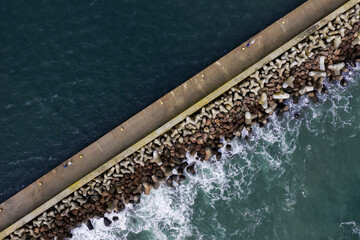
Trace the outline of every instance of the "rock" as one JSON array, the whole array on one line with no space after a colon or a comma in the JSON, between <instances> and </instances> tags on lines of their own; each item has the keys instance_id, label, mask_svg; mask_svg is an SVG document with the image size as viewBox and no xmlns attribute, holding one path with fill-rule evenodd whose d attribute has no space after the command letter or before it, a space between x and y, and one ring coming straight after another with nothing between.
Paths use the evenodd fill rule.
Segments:
<instances>
[{"instance_id":1,"label":"rock","mask_svg":"<svg viewBox=\"0 0 360 240\"><path fill-rule=\"evenodd\" d=\"M293 100L294 104L298 104L299 100L299 95L295 94L293 96Z\"/></svg>"},{"instance_id":2,"label":"rock","mask_svg":"<svg viewBox=\"0 0 360 240\"><path fill-rule=\"evenodd\" d=\"M318 99L314 92L309 92L308 95L313 102L317 103L318 101Z\"/></svg>"},{"instance_id":3,"label":"rock","mask_svg":"<svg viewBox=\"0 0 360 240\"><path fill-rule=\"evenodd\" d=\"M200 145L204 144L203 138L202 137L198 137L196 141L197 144Z\"/></svg>"},{"instance_id":4,"label":"rock","mask_svg":"<svg viewBox=\"0 0 360 240\"><path fill-rule=\"evenodd\" d=\"M43 226L40 228L40 232L47 232L49 230L48 226Z\"/></svg>"},{"instance_id":5,"label":"rock","mask_svg":"<svg viewBox=\"0 0 360 240\"><path fill-rule=\"evenodd\" d=\"M157 150L154 150L153 152L153 156L151 160L149 161L152 163L156 163L160 166L162 163L161 157L160 156Z\"/></svg>"},{"instance_id":6,"label":"rock","mask_svg":"<svg viewBox=\"0 0 360 240\"><path fill-rule=\"evenodd\" d=\"M204 160L206 160L206 161L210 159L212 155L212 153L211 149L207 147L206 149L205 147L205 155Z\"/></svg>"},{"instance_id":7,"label":"rock","mask_svg":"<svg viewBox=\"0 0 360 240\"><path fill-rule=\"evenodd\" d=\"M111 225L112 221L106 217L104 217L104 224L107 228L108 227Z\"/></svg>"},{"instance_id":8,"label":"rock","mask_svg":"<svg viewBox=\"0 0 360 240\"><path fill-rule=\"evenodd\" d=\"M174 188L173 181L173 176L169 177L166 181L167 186L170 188Z\"/></svg>"},{"instance_id":9,"label":"rock","mask_svg":"<svg viewBox=\"0 0 360 240\"><path fill-rule=\"evenodd\" d=\"M143 187L142 183L141 185L140 183L133 192L135 194L139 193L140 194L144 192Z\"/></svg>"},{"instance_id":10,"label":"rock","mask_svg":"<svg viewBox=\"0 0 360 240\"><path fill-rule=\"evenodd\" d=\"M321 56L319 59L319 67L320 71L325 71L326 70L325 67L325 56Z\"/></svg>"},{"instance_id":11,"label":"rock","mask_svg":"<svg viewBox=\"0 0 360 240\"><path fill-rule=\"evenodd\" d=\"M175 155L177 159L176 160L176 164L180 165L181 163L182 162L178 159L184 159L185 157L185 153L179 152L183 149L179 149L179 151L177 151L176 150Z\"/></svg>"},{"instance_id":12,"label":"rock","mask_svg":"<svg viewBox=\"0 0 360 240\"><path fill-rule=\"evenodd\" d=\"M225 148L226 150L227 151L231 151L232 148L230 144L227 144Z\"/></svg>"},{"instance_id":13,"label":"rock","mask_svg":"<svg viewBox=\"0 0 360 240\"><path fill-rule=\"evenodd\" d=\"M326 77L326 72L324 71L310 71L309 74L310 77Z\"/></svg>"},{"instance_id":14,"label":"rock","mask_svg":"<svg viewBox=\"0 0 360 240\"><path fill-rule=\"evenodd\" d=\"M217 152L216 157L217 160L220 160L221 159L222 153L221 152Z\"/></svg>"},{"instance_id":15,"label":"rock","mask_svg":"<svg viewBox=\"0 0 360 240\"><path fill-rule=\"evenodd\" d=\"M282 86L284 89L288 87L294 88L294 84L293 83L295 79L293 76L290 76L282 85Z\"/></svg>"},{"instance_id":16,"label":"rock","mask_svg":"<svg viewBox=\"0 0 360 240\"><path fill-rule=\"evenodd\" d=\"M120 201L116 199L110 203L107 210L109 212L113 211L116 207L117 209L117 206L119 202Z\"/></svg>"},{"instance_id":17,"label":"rock","mask_svg":"<svg viewBox=\"0 0 360 240\"><path fill-rule=\"evenodd\" d=\"M140 201L141 195L139 194L135 194L133 197L134 202L138 204L140 203Z\"/></svg>"},{"instance_id":18,"label":"rock","mask_svg":"<svg viewBox=\"0 0 360 240\"><path fill-rule=\"evenodd\" d=\"M190 164L192 165L189 165L186 169L187 172L192 175L195 175L195 164Z\"/></svg>"},{"instance_id":19,"label":"rock","mask_svg":"<svg viewBox=\"0 0 360 240\"><path fill-rule=\"evenodd\" d=\"M177 171L179 175L183 175L183 172L184 170L180 165L177 169ZM155 180L154 181L155 183Z\"/></svg>"},{"instance_id":20,"label":"rock","mask_svg":"<svg viewBox=\"0 0 360 240\"><path fill-rule=\"evenodd\" d=\"M355 38L351 43L353 46L360 44L360 33L358 33Z\"/></svg>"},{"instance_id":21,"label":"rock","mask_svg":"<svg viewBox=\"0 0 360 240\"><path fill-rule=\"evenodd\" d=\"M111 219L115 222L119 220L119 217L117 216L115 216Z\"/></svg>"},{"instance_id":22,"label":"rock","mask_svg":"<svg viewBox=\"0 0 360 240\"><path fill-rule=\"evenodd\" d=\"M323 86L322 91L322 93L328 93L328 92L327 88Z\"/></svg>"},{"instance_id":23,"label":"rock","mask_svg":"<svg viewBox=\"0 0 360 240\"><path fill-rule=\"evenodd\" d=\"M158 170L155 172L155 176L160 177L160 178L164 177L164 175L162 171L160 170Z\"/></svg>"},{"instance_id":24,"label":"rock","mask_svg":"<svg viewBox=\"0 0 360 240\"><path fill-rule=\"evenodd\" d=\"M175 164L180 165L181 163L181 161L177 158L179 157L175 157L179 155L180 154L176 153L176 156L172 156L170 159L171 162Z\"/></svg>"},{"instance_id":25,"label":"rock","mask_svg":"<svg viewBox=\"0 0 360 240\"><path fill-rule=\"evenodd\" d=\"M342 62L337 64L331 65L329 65L328 68L333 71L336 76L339 75L341 75L341 69L342 69L346 66L344 62Z\"/></svg>"},{"instance_id":26,"label":"rock","mask_svg":"<svg viewBox=\"0 0 360 240\"><path fill-rule=\"evenodd\" d=\"M250 112L246 112L245 115L245 122L247 125L251 125L252 117L251 118L251 113Z\"/></svg>"},{"instance_id":27,"label":"rock","mask_svg":"<svg viewBox=\"0 0 360 240\"><path fill-rule=\"evenodd\" d=\"M286 99L290 98L290 95L289 94L284 92L279 92L281 93L276 93L273 95L273 99L283 100Z\"/></svg>"},{"instance_id":28,"label":"rock","mask_svg":"<svg viewBox=\"0 0 360 240\"><path fill-rule=\"evenodd\" d=\"M106 212L107 207L104 205L99 205L97 206L96 207L97 211L102 212Z\"/></svg>"},{"instance_id":29,"label":"rock","mask_svg":"<svg viewBox=\"0 0 360 240\"><path fill-rule=\"evenodd\" d=\"M263 109L267 109L268 107L267 96L265 92L264 91L261 95L261 97L259 103L262 105Z\"/></svg>"},{"instance_id":30,"label":"rock","mask_svg":"<svg viewBox=\"0 0 360 240\"><path fill-rule=\"evenodd\" d=\"M347 82L343 79L340 81L340 85L344 87L346 87L347 86Z\"/></svg>"},{"instance_id":31,"label":"rock","mask_svg":"<svg viewBox=\"0 0 360 240\"><path fill-rule=\"evenodd\" d=\"M145 182L143 183L142 183L144 188L144 192L147 196L150 192L150 191L153 187L150 183L146 182Z\"/></svg>"},{"instance_id":32,"label":"rock","mask_svg":"<svg viewBox=\"0 0 360 240\"><path fill-rule=\"evenodd\" d=\"M94 228L93 224L92 224L91 220L89 220L86 222L86 226L87 226L89 230L93 230Z\"/></svg>"},{"instance_id":33,"label":"rock","mask_svg":"<svg viewBox=\"0 0 360 240\"><path fill-rule=\"evenodd\" d=\"M186 177L184 175L180 175L179 177L178 175L178 179L177 182L180 183L185 180L186 180Z\"/></svg>"},{"instance_id":34,"label":"rock","mask_svg":"<svg viewBox=\"0 0 360 240\"><path fill-rule=\"evenodd\" d=\"M194 157L196 153L196 151L193 147L193 149L191 149L190 154L191 157Z\"/></svg>"},{"instance_id":35,"label":"rock","mask_svg":"<svg viewBox=\"0 0 360 240\"><path fill-rule=\"evenodd\" d=\"M300 96L301 95L305 95L303 94L310 92L314 90L314 87L312 86L302 86L299 91Z\"/></svg>"},{"instance_id":36,"label":"rock","mask_svg":"<svg viewBox=\"0 0 360 240\"><path fill-rule=\"evenodd\" d=\"M169 167L162 166L160 167L163 172L166 178L167 177L168 177L172 175L172 169L173 168Z\"/></svg>"},{"instance_id":37,"label":"rock","mask_svg":"<svg viewBox=\"0 0 360 240\"><path fill-rule=\"evenodd\" d=\"M185 169L188 165L188 163L186 162L184 162L179 166L183 169Z\"/></svg>"}]
</instances>

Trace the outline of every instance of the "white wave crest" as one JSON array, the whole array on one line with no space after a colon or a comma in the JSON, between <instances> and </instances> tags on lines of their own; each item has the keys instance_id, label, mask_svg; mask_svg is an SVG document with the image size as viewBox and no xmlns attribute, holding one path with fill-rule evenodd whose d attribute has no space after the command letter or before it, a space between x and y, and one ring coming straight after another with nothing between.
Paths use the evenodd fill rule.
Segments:
<instances>
[{"instance_id":1,"label":"white wave crest","mask_svg":"<svg viewBox=\"0 0 360 240\"><path fill-rule=\"evenodd\" d=\"M357 85L360 68L356 66L346 77L351 88L344 88L337 84L325 83L329 93L319 95L320 104L314 104L306 96L296 105L291 101L285 102L290 106L290 110L281 117L271 116L269 124L263 128L255 125L248 141L236 138L230 143L233 151L227 152L225 148L220 149L222 156L221 161L215 161L214 156L209 162L200 162L194 157L187 156L189 164L195 162L197 174L193 176L189 176L185 182L174 190L162 186L157 190L152 190L150 195L142 197L140 204L136 205L128 205L125 210L119 213L105 214L110 219L115 216L119 217L118 221L112 223L111 227L105 227L102 219L91 219L95 230L89 231L85 225L73 230L73 239L104 239L108 240L117 239L187 239L206 239L227 238L237 236L252 236L258 227L262 225L267 216L274 214L267 204L262 201L254 210L244 206L240 211L229 209L234 202L241 204L254 192L254 184L261 172L265 180L266 188L270 188L275 181L279 183L283 196L279 198L285 211L292 211L299 197L307 197L307 191L300 176L293 176L290 181L282 181L287 171L294 164L293 155L299 147L298 140L303 126L311 133L316 136L327 131L330 124L334 130L350 126L360 127L355 119L353 109L349 106L352 96L352 88ZM218 216L219 204L235 216L242 225L238 229L229 232L225 225L220 221ZM199 226L205 223L209 226L207 232ZM312 151L312 146L308 145L303 149L307 152ZM300 112L300 116L297 120L294 115ZM212 233L216 228L216 236ZM356 101L360 102L360 98Z\"/></svg>"}]
</instances>

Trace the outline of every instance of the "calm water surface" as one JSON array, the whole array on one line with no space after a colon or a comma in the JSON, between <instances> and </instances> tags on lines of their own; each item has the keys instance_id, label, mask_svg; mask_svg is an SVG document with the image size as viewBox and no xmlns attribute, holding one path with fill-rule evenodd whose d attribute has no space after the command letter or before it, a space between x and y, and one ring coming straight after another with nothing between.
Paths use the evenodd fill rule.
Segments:
<instances>
[{"instance_id":1,"label":"calm water surface","mask_svg":"<svg viewBox=\"0 0 360 240\"><path fill-rule=\"evenodd\" d=\"M72 1L68 2L46 1L9 1L2 1L0 9L0 51L1 55L0 64L0 203L6 199L135 114L258 32L305 1L303 0L259 0L255 1L205 0L192 1L188 0L162 2L125 0L117 1Z\"/></svg>"}]
</instances>

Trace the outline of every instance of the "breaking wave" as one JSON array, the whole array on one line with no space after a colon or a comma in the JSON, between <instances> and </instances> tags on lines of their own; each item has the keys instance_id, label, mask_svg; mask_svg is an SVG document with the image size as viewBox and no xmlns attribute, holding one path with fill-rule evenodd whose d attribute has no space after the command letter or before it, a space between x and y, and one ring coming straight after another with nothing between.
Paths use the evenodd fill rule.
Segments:
<instances>
[{"instance_id":1,"label":"breaking wave","mask_svg":"<svg viewBox=\"0 0 360 240\"><path fill-rule=\"evenodd\" d=\"M194 157L187 156L187 162L196 162L197 175L193 176L188 175L186 181L181 185L177 185L175 190L162 186L157 190L152 190L150 195L142 197L140 204L136 205L129 204L123 212L106 214L109 220L116 216L120 219L112 223L110 227L105 227L102 219L91 219L95 229L90 232L84 224L72 231L73 239L104 239L108 240L117 239L237 239L254 238L261 229L265 228L277 209L274 204L281 206L281 210L287 212L294 212L294 205L301 199L307 197L309 193L304 184L304 176L296 172L294 165L301 157L295 158L303 153L305 160L307 154L313 150L311 144L299 145L299 138L303 138L302 131L311 136L317 136L326 133L332 138L331 133L327 133L327 127L332 124L332 129L340 129L350 125L358 130L360 126L355 120L358 109L351 108L350 103L353 99L352 92L356 89L360 68L356 66L346 77L349 87L345 88L336 83L325 83L329 94L319 94L319 103L315 104L308 98L302 98L297 106L290 101L285 104L290 105L290 111L280 117L272 116L269 123L264 127L254 126L248 140L235 138L231 143L232 149L229 153L223 148L221 161L211 160L207 162L200 162ZM276 189L277 195L269 197L273 201L267 201L267 196L256 196L259 184L265 188L264 194L270 189ZM353 222L340 224L338 228L351 227L349 231L355 231L359 237L359 226ZM278 229L273 229L271 240L278 237ZM358 133L354 132L347 137L353 137ZM299 118L293 117L299 113ZM355 102L360 102L358 97Z\"/></svg>"}]
</instances>

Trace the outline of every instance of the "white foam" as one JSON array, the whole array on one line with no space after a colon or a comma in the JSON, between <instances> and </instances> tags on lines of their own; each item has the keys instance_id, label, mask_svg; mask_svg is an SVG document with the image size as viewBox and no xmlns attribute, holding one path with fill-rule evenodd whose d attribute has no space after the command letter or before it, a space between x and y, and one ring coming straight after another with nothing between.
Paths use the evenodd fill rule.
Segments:
<instances>
[{"instance_id":1,"label":"white foam","mask_svg":"<svg viewBox=\"0 0 360 240\"><path fill-rule=\"evenodd\" d=\"M269 172L273 174L266 174L266 184L270 185L276 180L285 193L281 199L284 211L294 211L293 207L297 201L297 196L306 197L307 192L302 179L293 178L291 182L281 181L285 174L285 166L293 165L292 156L298 146L298 139L301 127L306 126L307 130L315 135L325 131L326 127L321 125L318 121L324 121L328 124L333 124L335 129L344 127L350 124L354 124L350 107L351 91L336 84L325 83L329 91L328 95L323 94L319 96L320 104L314 104L306 97L301 99L298 105L294 105L291 101L286 102L290 107L290 111L284 114L284 117L271 116L269 124L262 128L255 125L248 141L236 138L231 142L232 152L226 152L225 147L221 149L222 155L222 161L215 161L214 156L209 162L200 162L187 154L188 163L196 163L197 175L191 176L181 185L174 190L162 186L157 190L152 190L150 195L142 197L140 204L136 205L128 205L125 210L117 214L113 213L107 215L110 219L116 215L120 218L109 227L105 227L102 219L93 219L94 230L89 231L85 225L73 230L74 239L104 239L108 240L117 239L138 239L137 234L146 235L145 239L183 239L190 237L200 239L208 239L212 237L201 230L192 220L208 222L211 227L216 228L217 233L224 238L231 236L248 236L254 233L267 215L271 214L271 210L265 203L261 203L256 209L242 208L238 217L249 223L231 233L227 233L227 229L217 220L216 209L216 204L220 202L227 203L246 200L254 191L253 184L259 172ZM194 207L200 193L205 202L201 203L214 210L211 214L211 219L203 219L202 214L194 216ZM347 78L351 88L357 84L354 77L360 68L354 70ZM292 116L301 111L301 116L298 120ZM307 150L311 150L310 144Z\"/></svg>"},{"instance_id":2,"label":"white foam","mask_svg":"<svg viewBox=\"0 0 360 240\"><path fill-rule=\"evenodd\" d=\"M352 221L347 221L349 222L341 222L339 226L341 228L348 229L346 228L350 227L351 233L354 235L358 236L360 239L360 227L356 222Z\"/></svg>"}]
</instances>

